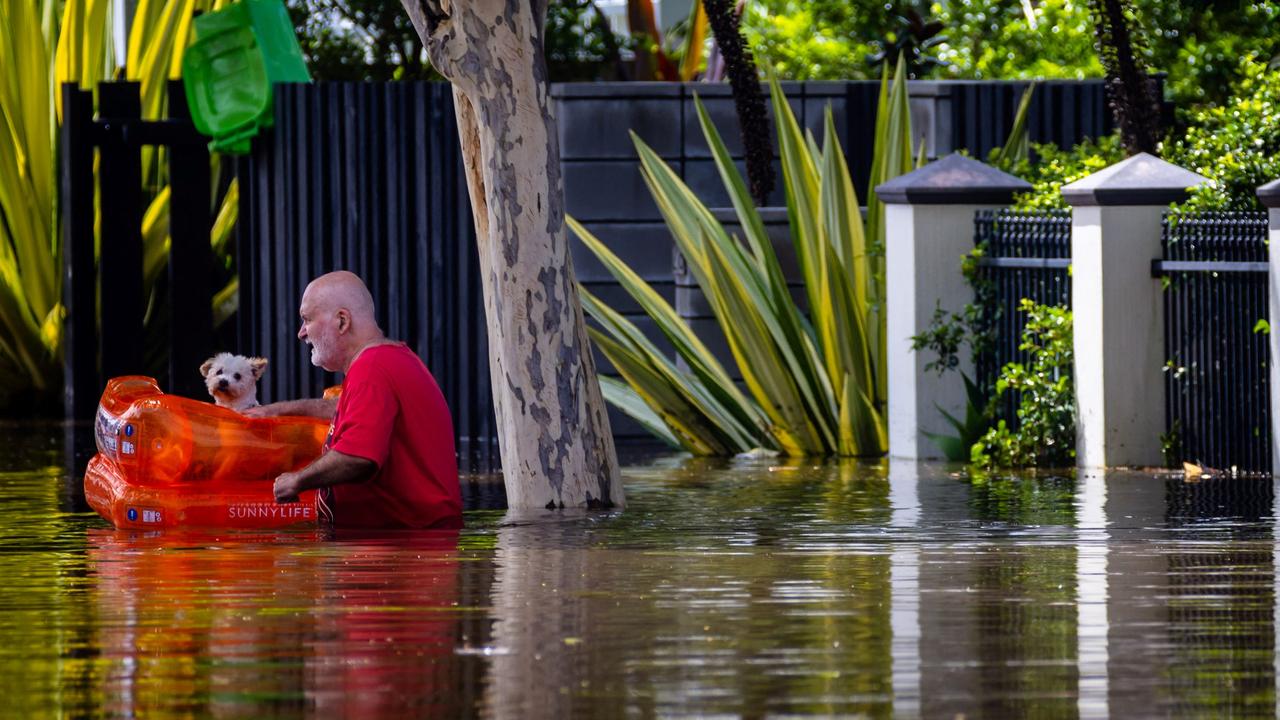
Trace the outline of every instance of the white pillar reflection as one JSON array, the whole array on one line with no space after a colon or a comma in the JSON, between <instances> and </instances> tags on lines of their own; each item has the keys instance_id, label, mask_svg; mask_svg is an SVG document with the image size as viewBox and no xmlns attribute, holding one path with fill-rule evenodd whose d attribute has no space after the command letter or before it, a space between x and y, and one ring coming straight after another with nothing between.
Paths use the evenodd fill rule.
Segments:
<instances>
[{"instance_id":1,"label":"white pillar reflection","mask_svg":"<svg viewBox=\"0 0 1280 720\"><path fill-rule=\"evenodd\" d=\"M919 610L920 597L919 582L920 547L913 535L918 529L920 515L918 490L920 467L916 461L890 459L889 466L891 516L890 523L894 537L893 550L890 557L891 607L890 623L892 635L891 645L893 700L893 715L899 718L919 717L921 689L920 644L921 632Z\"/></svg>"},{"instance_id":2,"label":"white pillar reflection","mask_svg":"<svg viewBox=\"0 0 1280 720\"><path fill-rule=\"evenodd\" d=\"M1077 596L1078 620L1077 630L1078 696L1077 703L1079 718L1109 718L1108 636L1109 628L1107 607L1108 595L1108 540L1105 509L1107 494L1105 475L1102 471L1088 472L1082 469L1077 487L1076 507L1077 523Z\"/></svg>"},{"instance_id":3,"label":"white pillar reflection","mask_svg":"<svg viewBox=\"0 0 1280 720\"><path fill-rule=\"evenodd\" d=\"M1280 717L1280 487L1273 476L1273 498L1272 521L1273 543L1273 638L1273 657L1275 690L1274 694L1275 712L1276 717ZM1273 219L1272 224L1274 228L1278 223ZM1274 444L1280 445L1276 440L1272 440ZM1276 211L1272 210L1274 219ZM1273 458L1277 451L1273 450Z\"/></svg>"}]
</instances>

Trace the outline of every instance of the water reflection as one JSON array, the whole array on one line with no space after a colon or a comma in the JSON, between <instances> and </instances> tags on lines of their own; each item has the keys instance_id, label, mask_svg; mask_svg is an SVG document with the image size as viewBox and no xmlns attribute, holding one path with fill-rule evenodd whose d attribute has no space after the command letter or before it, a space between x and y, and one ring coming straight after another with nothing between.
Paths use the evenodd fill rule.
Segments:
<instances>
[{"instance_id":1,"label":"water reflection","mask_svg":"<svg viewBox=\"0 0 1280 720\"><path fill-rule=\"evenodd\" d=\"M1108 476L1107 516L1111 526L1108 550L1108 607L1111 683L1109 696L1112 712L1148 712L1157 707L1162 714L1273 715L1276 708L1275 635L1275 549L1272 482L1226 478L1191 483L1178 476L1164 478L1118 473Z\"/></svg>"},{"instance_id":2,"label":"water reflection","mask_svg":"<svg viewBox=\"0 0 1280 720\"><path fill-rule=\"evenodd\" d=\"M1276 710L1276 494L1272 482L1249 479L1186 481L1178 474L1122 473L969 479L959 468L891 462L806 463L764 459L729 463L667 456L626 470L629 507L622 513L501 512L500 487L480 477L469 482L467 530L447 536L323 537L314 534L153 536L116 532L77 506L56 447L36 444L0 472L0 665L0 688L17 716L420 717L766 716L985 717L1275 716Z\"/></svg>"},{"instance_id":3,"label":"water reflection","mask_svg":"<svg viewBox=\"0 0 1280 720\"><path fill-rule=\"evenodd\" d=\"M617 531L624 517L583 522L538 522L534 517L509 518L496 534L493 641L502 654L494 660L486 704L502 717L610 715L609 709L624 707L642 715L719 714L756 716L787 710L826 714L855 711L884 717L893 714L888 622L889 566L885 553L799 553L779 538L762 550L761 539L778 535L775 525L761 521L712 548L708 538L694 538L695 550L675 538L636 546Z\"/></svg>"},{"instance_id":4,"label":"water reflection","mask_svg":"<svg viewBox=\"0 0 1280 720\"><path fill-rule=\"evenodd\" d=\"M330 540L286 534L265 536L147 535L91 528L86 541L96 632L90 641L98 656L86 681L107 714L133 716L155 711L226 717L260 717L305 712L327 717L392 718L409 714L454 715L475 704L464 680L483 659L455 655L465 610L460 607L458 534L423 533L393 537Z\"/></svg>"}]
</instances>

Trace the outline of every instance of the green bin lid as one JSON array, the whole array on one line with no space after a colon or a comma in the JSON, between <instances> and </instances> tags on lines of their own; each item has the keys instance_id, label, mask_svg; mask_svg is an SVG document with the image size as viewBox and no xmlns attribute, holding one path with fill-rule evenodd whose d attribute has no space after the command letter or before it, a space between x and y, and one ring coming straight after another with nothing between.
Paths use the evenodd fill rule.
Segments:
<instances>
[{"instance_id":1,"label":"green bin lid","mask_svg":"<svg viewBox=\"0 0 1280 720\"><path fill-rule=\"evenodd\" d=\"M271 91L263 61L254 34L246 25L202 37L189 47L183 57L183 77L190 113L196 129L203 134L214 137L240 133L248 126L257 126L261 117L271 109Z\"/></svg>"},{"instance_id":2,"label":"green bin lid","mask_svg":"<svg viewBox=\"0 0 1280 720\"><path fill-rule=\"evenodd\" d=\"M219 152L248 153L249 141L262 128L272 125L272 84L276 82L310 82L310 77L286 10L280 0L245 0L216 12L204 14L195 19L196 40L186 51L183 58L183 80L192 119L198 131L213 138L210 148Z\"/></svg>"},{"instance_id":3,"label":"green bin lid","mask_svg":"<svg viewBox=\"0 0 1280 720\"><path fill-rule=\"evenodd\" d=\"M270 83L311 82L311 78L294 30L293 24L283 3L279 0L245 0L240 4L246 7L251 19L251 25L261 49Z\"/></svg>"}]
</instances>

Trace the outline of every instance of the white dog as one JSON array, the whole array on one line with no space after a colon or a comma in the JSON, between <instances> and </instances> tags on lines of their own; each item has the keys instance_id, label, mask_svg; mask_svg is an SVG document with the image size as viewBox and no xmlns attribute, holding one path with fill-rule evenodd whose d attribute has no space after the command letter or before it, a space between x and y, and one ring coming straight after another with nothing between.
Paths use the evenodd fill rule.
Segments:
<instances>
[{"instance_id":1,"label":"white dog","mask_svg":"<svg viewBox=\"0 0 1280 720\"><path fill-rule=\"evenodd\" d=\"M264 374L269 360L259 357L252 358L223 352L204 362L199 370L205 379L207 389L217 405L239 412L257 406L257 381Z\"/></svg>"}]
</instances>

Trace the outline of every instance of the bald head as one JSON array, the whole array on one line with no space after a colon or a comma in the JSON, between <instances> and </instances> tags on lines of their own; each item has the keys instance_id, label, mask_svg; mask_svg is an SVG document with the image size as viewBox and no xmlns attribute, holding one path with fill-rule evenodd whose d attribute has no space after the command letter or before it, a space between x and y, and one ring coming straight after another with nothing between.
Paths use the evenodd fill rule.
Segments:
<instances>
[{"instance_id":1,"label":"bald head","mask_svg":"<svg viewBox=\"0 0 1280 720\"><path fill-rule=\"evenodd\" d=\"M367 287L360 277L348 271L334 271L321 276L312 281L304 291L303 300L311 299L319 309L328 310L346 309L356 321L375 323L373 299Z\"/></svg>"},{"instance_id":2,"label":"bald head","mask_svg":"<svg viewBox=\"0 0 1280 720\"><path fill-rule=\"evenodd\" d=\"M372 296L363 281L356 275L347 271L335 271L316 278L305 289L300 306L302 325L297 337L312 346L312 363L332 371L345 371L355 356L365 346L385 339L376 322Z\"/></svg>"}]
</instances>

